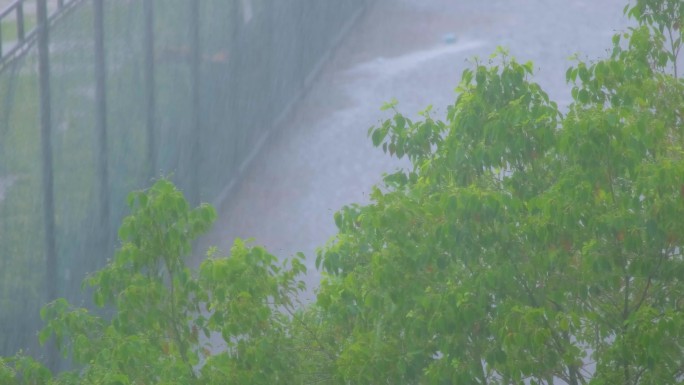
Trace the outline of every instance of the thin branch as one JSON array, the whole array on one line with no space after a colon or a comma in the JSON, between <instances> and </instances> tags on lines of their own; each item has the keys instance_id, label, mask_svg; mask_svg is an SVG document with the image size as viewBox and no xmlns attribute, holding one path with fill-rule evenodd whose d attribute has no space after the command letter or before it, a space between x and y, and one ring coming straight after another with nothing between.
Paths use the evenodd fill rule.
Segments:
<instances>
[{"instance_id":1,"label":"thin branch","mask_svg":"<svg viewBox=\"0 0 684 385\"><path fill-rule=\"evenodd\" d=\"M179 352L183 361L188 365L190 374L195 381L197 378L194 369L187 356L187 347L181 336L181 334L177 323L176 302L174 279L169 261L165 258L163 258L168 273L170 282L171 308L172 317L171 322L172 329L179 348Z\"/></svg>"},{"instance_id":2,"label":"thin branch","mask_svg":"<svg viewBox=\"0 0 684 385\"><path fill-rule=\"evenodd\" d=\"M307 333L308 332L320 348L320 350L333 362L337 360L337 355L327 350L324 345L320 340L315 332L309 328L307 324L287 307L284 309L291 315L293 319L297 320Z\"/></svg>"}]
</instances>

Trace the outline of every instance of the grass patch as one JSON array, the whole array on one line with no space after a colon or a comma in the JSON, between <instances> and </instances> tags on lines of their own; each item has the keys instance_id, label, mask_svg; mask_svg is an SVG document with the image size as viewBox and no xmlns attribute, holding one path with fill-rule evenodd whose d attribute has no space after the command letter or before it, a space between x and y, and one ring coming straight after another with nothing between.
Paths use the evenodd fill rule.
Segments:
<instances>
[{"instance_id":1,"label":"grass patch","mask_svg":"<svg viewBox=\"0 0 684 385\"><path fill-rule=\"evenodd\" d=\"M18 21L16 18L15 14L10 14L5 18L0 20L0 42L2 46L2 53L6 52L12 46L17 43L19 38L18 33ZM24 13L24 32L25 36L36 27L37 22L35 14L28 14Z\"/></svg>"}]
</instances>

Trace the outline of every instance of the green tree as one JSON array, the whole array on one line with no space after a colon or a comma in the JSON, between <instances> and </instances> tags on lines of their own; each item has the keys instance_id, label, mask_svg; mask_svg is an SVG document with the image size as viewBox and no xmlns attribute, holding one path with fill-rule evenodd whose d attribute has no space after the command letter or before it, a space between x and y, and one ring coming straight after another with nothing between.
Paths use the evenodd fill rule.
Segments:
<instances>
[{"instance_id":1,"label":"green tree","mask_svg":"<svg viewBox=\"0 0 684 385\"><path fill-rule=\"evenodd\" d=\"M63 353L71 358L77 369L54 375L28 356L0 358L0 384L47 384L523 384L680 384L684 383L684 83L676 66L683 37L684 7L678 0L641 0L624 9L639 25L614 37L611 57L591 63L579 62L567 71L574 101L565 114L532 79L533 63L520 64L501 49L486 66L480 62L464 72L455 104L449 107L445 121L434 119L428 107L415 122L396 111L396 101L383 106L394 116L368 131L374 144L391 155L410 159L411 167L385 176L383 186L373 190L371 204L347 206L334 215L340 233L318 254L317 264L326 272L315 304L305 309L293 303L303 288L301 255L281 265L272 254L237 239L228 258L216 258L214 250L196 273L188 269L183 260L197 236L208 229L216 214L208 205L191 209L179 191L166 179L130 196L131 213L120 228L121 247L107 267L85 280L104 316L59 300L42 309L47 325L39 339L55 338Z\"/></svg>"},{"instance_id":2,"label":"green tree","mask_svg":"<svg viewBox=\"0 0 684 385\"><path fill-rule=\"evenodd\" d=\"M71 358L77 369L61 373L53 378L49 371L28 357L21 356L0 360L0 383L7 384L158 384L297 383L296 374L292 369L296 355L286 353L293 348L287 333L293 301L304 285L296 279L305 269L297 257L287 265L279 266L275 257L259 247L248 247L242 240L236 240L229 258L217 258L212 250L196 274L190 271L182 259L190 253L193 240L208 229L215 217L215 211L207 204L191 210L181 193L168 181L161 179L148 190L133 193L128 197L132 214L125 219L119 231L122 244L111 262L83 283L93 289L95 305L106 308L104 317L83 308L74 308L63 298L45 306L40 314L48 324L39 336L42 342L54 335L64 355ZM211 341L218 341L221 346L212 346ZM284 354L273 355L274 350Z\"/></svg>"},{"instance_id":3,"label":"green tree","mask_svg":"<svg viewBox=\"0 0 684 385\"><path fill-rule=\"evenodd\" d=\"M580 62L566 72L574 101L565 115L531 79L533 66L516 62L501 49L488 66L478 63L463 74L456 103L449 107L445 122L433 119L429 108L421 113L422 119L414 122L396 111L395 101L384 106L395 115L369 132L374 144L392 155L408 157L413 167L385 176L384 187L373 190L371 205L346 207L334 217L340 232L316 260L327 273L318 296L318 309L332 338L328 346L336 355L331 361L338 383L371 384L387 383L404 384L551 384L560 379L569 384L681 384L684 380L684 111L684 82L678 77L677 60L683 36L684 7L680 0L639 1L624 11L638 21L638 26L614 37L611 57L591 63Z\"/></svg>"}]
</instances>

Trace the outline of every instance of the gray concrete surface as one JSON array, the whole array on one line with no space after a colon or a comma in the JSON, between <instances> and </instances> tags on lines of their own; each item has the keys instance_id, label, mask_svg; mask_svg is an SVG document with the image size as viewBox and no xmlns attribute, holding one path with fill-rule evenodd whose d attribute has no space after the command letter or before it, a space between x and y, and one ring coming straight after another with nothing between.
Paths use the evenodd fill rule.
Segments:
<instances>
[{"instance_id":1,"label":"gray concrete surface","mask_svg":"<svg viewBox=\"0 0 684 385\"><path fill-rule=\"evenodd\" d=\"M568 58L576 52L584 58L596 58L606 55L614 32L626 28L628 22L621 12L626 2L613 0L376 0L347 37L284 125L279 127L250 166L243 179L219 210L220 217L211 233L201 241L201 251L213 244L226 254L235 237L251 238L282 259L300 251L306 255L310 271L306 281L314 287L320 278L314 268L315 250L336 233L332 214L346 204L367 202L371 185L380 182L382 174L403 165L373 147L366 135L368 128L389 115L379 109L383 102L396 98L403 113L412 116L430 104L434 106L439 117L455 99L455 89L463 69L470 65L465 61L477 54L486 60L498 45L504 46L520 61L532 60L538 70L535 78L560 106L570 102L569 88L565 83L565 71L571 63ZM450 45L443 40L452 33L456 40Z\"/></svg>"}]
</instances>

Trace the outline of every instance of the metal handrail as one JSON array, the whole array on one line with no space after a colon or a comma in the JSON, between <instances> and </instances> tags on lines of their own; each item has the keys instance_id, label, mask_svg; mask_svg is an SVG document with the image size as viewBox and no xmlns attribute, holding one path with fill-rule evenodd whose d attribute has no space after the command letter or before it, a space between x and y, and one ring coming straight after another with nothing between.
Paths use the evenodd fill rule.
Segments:
<instances>
[{"instance_id":1,"label":"metal handrail","mask_svg":"<svg viewBox=\"0 0 684 385\"><path fill-rule=\"evenodd\" d=\"M16 20L16 30L17 40L15 44L6 51L4 51L1 27L0 30L0 73L4 67L12 58L20 56L31 47L35 40L36 36L37 24L27 32L26 27L27 22L24 10L24 4L29 0L15 0L0 11L0 27L5 19L7 19L10 15L15 14ZM81 0L56 0L57 6L54 8L52 13L48 15L48 21L51 23L66 11Z\"/></svg>"}]
</instances>

